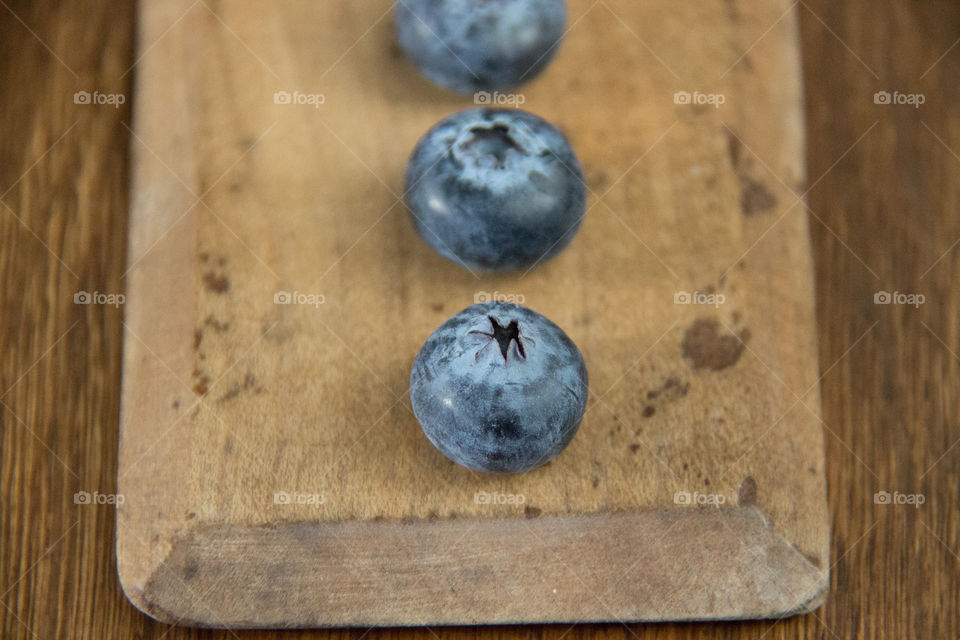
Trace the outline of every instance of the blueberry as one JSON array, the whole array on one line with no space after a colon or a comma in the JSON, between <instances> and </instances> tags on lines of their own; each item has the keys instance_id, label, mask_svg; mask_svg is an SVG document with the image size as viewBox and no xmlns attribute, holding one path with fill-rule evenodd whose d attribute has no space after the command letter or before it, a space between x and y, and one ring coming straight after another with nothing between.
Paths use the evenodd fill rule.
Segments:
<instances>
[{"instance_id":1,"label":"blueberry","mask_svg":"<svg viewBox=\"0 0 960 640\"><path fill-rule=\"evenodd\" d=\"M588 395L586 366L578 348L558 326L543 316L521 305L496 302L474 304L448 319L425 341L412 366L410 391L413 410L427 438L450 460L477 471L523 472L547 462L560 453L574 437L584 414Z\"/></svg>"},{"instance_id":2,"label":"blueberry","mask_svg":"<svg viewBox=\"0 0 960 640\"><path fill-rule=\"evenodd\" d=\"M396 7L395 22L398 42L407 55L423 74L438 85L466 94L481 90L492 91L510 88L530 80L547 66L563 38L566 20L566 5L564 0L399 0Z\"/></svg>"},{"instance_id":3,"label":"blueberry","mask_svg":"<svg viewBox=\"0 0 960 640\"><path fill-rule=\"evenodd\" d=\"M451 115L434 126L417 143L406 170L406 203L419 235L441 255L472 270L499 271L529 267L556 254L570 242L585 215L586 189L579 162L564 134L542 119L525 111L476 108Z\"/></svg>"}]
</instances>

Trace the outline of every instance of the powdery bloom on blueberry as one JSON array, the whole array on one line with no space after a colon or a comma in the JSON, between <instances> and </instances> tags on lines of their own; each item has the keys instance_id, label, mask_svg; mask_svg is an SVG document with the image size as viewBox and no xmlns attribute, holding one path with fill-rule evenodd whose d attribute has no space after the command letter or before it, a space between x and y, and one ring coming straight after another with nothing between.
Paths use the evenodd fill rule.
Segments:
<instances>
[{"instance_id":1,"label":"powdery bloom on blueberry","mask_svg":"<svg viewBox=\"0 0 960 640\"><path fill-rule=\"evenodd\" d=\"M565 0L399 0L396 5L395 22L397 41L408 57L426 77L438 85L466 94L507 89L529 81L543 70L554 56L564 36L567 14Z\"/></svg>"},{"instance_id":2,"label":"powdery bloom on blueberry","mask_svg":"<svg viewBox=\"0 0 960 640\"><path fill-rule=\"evenodd\" d=\"M529 268L559 253L572 239L585 216L586 188L578 158L562 133L541 118L523 111L476 108L454 114L435 125L421 138L411 156L406 173L406 203L419 235L441 255L470 269L481 271L502 271Z\"/></svg>"},{"instance_id":3,"label":"powdery bloom on blueberry","mask_svg":"<svg viewBox=\"0 0 960 640\"><path fill-rule=\"evenodd\" d=\"M524 472L550 461L572 441L585 412L588 395L587 369L579 349L555 323L526 307L508 303L488 302L473 305L453 316L431 334L416 357L411 374L411 400L415 414L427 438L449 459L477 471Z\"/></svg>"}]
</instances>

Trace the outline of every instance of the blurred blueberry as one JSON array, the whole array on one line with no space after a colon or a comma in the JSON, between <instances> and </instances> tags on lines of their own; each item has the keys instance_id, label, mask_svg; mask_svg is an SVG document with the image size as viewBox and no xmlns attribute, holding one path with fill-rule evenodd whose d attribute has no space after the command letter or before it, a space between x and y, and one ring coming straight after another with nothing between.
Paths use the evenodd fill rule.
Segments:
<instances>
[{"instance_id":1,"label":"blurred blueberry","mask_svg":"<svg viewBox=\"0 0 960 640\"><path fill-rule=\"evenodd\" d=\"M566 0L397 0L395 22L398 42L407 55L423 74L438 85L466 94L481 90L490 91L510 88L530 80L547 66L563 38L566 20Z\"/></svg>"},{"instance_id":2,"label":"blurred blueberry","mask_svg":"<svg viewBox=\"0 0 960 640\"><path fill-rule=\"evenodd\" d=\"M586 366L578 348L556 324L524 306L497 302L477 303L453 316L432 333L422 347L413 364L410 391L413 410L427 438L449 459L477 471L522 472L544 464L560 453L572 441L584 414L588 395Z\"/></svg>"},{"instance_id":3,"label":"blurred blueberry","mask_svg":"<svg viewBox=\"0 0 960 640\"><path fill-rule=\"evenodd\" d=\"M472 270L489 271L513 270L532 266L555 255L569 243L585 215L586 189L579 162L564 134L542 119L525 111L476 108L454 114L438 123L420 139L410 158L406 173L406 202L419 235L441 255Z\"/></svg>"}]
</instances>

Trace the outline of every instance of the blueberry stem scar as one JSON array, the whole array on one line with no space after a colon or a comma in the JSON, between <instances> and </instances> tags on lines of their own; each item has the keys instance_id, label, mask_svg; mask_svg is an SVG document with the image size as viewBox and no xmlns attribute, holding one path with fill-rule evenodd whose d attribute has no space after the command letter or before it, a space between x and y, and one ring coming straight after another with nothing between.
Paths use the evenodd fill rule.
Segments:
<instances>
[{"instance_id":1,"label":"blueberry stem scar","mask_svg":"<svg viewBox=\"0 0 960 640\"><path fill-rule=\"evenodd\" d=\"M520 153L525 153L524 150L509 133L509 127L505 125L497 123L490 127L476 126L469 130L473 135L473 139L469 141L463 146L468 147L476 141L483 140L494 139L500 141L506 146Z\"/></svg>"},{"instance_id":2,"label":"blueberry stem scar","mask_svg":"<svg viewBox=\"0 0 960 640\"><path fill-rule=\"evenodd\" d=\"M483 145L484 150L495 157L499 168L503 168L506 161L506 155L509 149L524 155L528 154L510 134L508 126L498 123L490 127L476 126L470 129L472 137L460 146L466 152L473 144L486 142L493 143Z\"/></svg>"},{"instance_id":3,"label":"blueberry stem scar","mask_svg":"<svg viewBox=\"0 0 960 640\"><path fill-rule=\"evenodd\" d=\"M506 327L502 326L493 316L487 316L491 323L491 333L475 330L470 333L478 333L489 337L490 339L477 353L476 357L479 358L479 354L494 340L498 343L504 362L506 362L510 343L515 340L519 354L522 358L526 357L523 341L517 320L511 320Z\"/></svg>"}]
</instances>

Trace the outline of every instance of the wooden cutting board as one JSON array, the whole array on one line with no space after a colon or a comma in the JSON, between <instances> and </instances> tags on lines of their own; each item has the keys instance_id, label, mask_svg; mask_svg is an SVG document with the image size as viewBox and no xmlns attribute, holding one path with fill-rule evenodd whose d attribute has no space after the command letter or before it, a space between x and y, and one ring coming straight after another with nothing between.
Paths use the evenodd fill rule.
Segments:
<instances>
[{"instance_id":1,"label":"wooden cutting board","mask_svg":"<svg viewBox=\"0 0 960 640\"><path fill-rule=\"evenodd\" d=\"M826 598L829 553L810 251L804 205L804 140L796 16L787 0L749 4L719 0L695 3L570 0L569 34L547 72L509 99L563 128L582 160L591 194L587 219L563 254L525 274L477 276L439 257L417 237L399 200L406 158L419 137L438 119L475 102L434 88L404 61L393 41L390 2L142 2L133 132L134 180L128 260L117 545L119 575L129 600L153 617L182 624L238 627L443 624L774 617L812 610ZM512 297L559 323L584 352L592 386L587 415L572 445L546 467L516 476L478 474L447 461L424 437L409 407L410 364L423 340L446 318L484 296Z\"/></svg>"}]
</instances>

